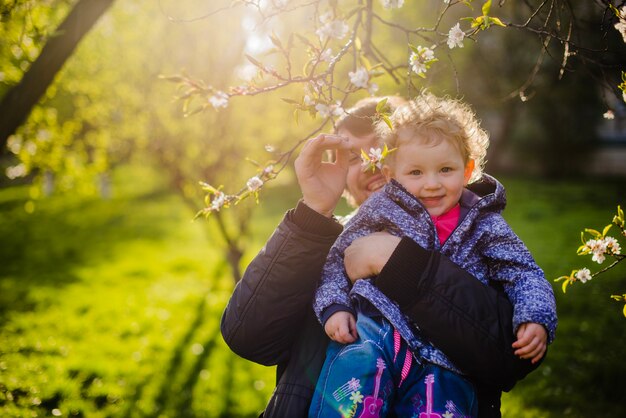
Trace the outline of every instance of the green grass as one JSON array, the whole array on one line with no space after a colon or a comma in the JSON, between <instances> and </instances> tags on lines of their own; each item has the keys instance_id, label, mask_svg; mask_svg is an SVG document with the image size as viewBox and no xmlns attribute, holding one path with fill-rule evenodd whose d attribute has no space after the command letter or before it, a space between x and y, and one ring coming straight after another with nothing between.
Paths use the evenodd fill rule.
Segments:
<instances>
[{"instance_id":1,"label":"green grass","mask_svg":"<svg viewBox=\"0 0 626 418\"><path fill-rule=\"evenodd\" d=\"M135 169L117 172L113 197L107 200L55 196L37 202L33 214L23 210L29 199L27 186L0 189L0 417L62 416L93 417L256 417L268 398L274 385L273 369L254 365L230 353L219 333L219 318L234 284L213 230L201 221L191 222L194 211L160 185L164 183L153 172ZM569 289L566 296L555 283L560 323L556 339L543 366L503 397L504 417L584 417L594 415L626 416L626 407L622 398L624 376L623 343L626 339L626 320L621 314L621 305L609 299L608 294L626 292L626 267L620 265L614 272ZM626 193L624 182L587 181L582 183L505 179L510 203L504 215L531 250L550 280L591 262L575 255L582 227L603 227L612 217L614 209ZM263 191L252 225L254 236L247 242L243 265L257 252L285 212L299 196L297 189L277 186Z\"/></svg>"},{"instance_id":2,"label":"green grass","mask_svg":"<svg viewBox=\"0 0 626 418\"><path fill-rule=\"evenodd\" d=\"M34 213L28 215L23 209L28 197L25 187L0 190L2 247L0 280L0 416L12 417L61 415L99 417L168 417L256 416L263 407L273 385L273 371L242 360L230 353L219 335L219 318L234 284L228 270L201 221L192 224L193 211L183 205L178 198L155 187L145 186L109 200L53 198L38 202ZM133 173L143 179L145 173Z\"/></svg>"}]
</instances>

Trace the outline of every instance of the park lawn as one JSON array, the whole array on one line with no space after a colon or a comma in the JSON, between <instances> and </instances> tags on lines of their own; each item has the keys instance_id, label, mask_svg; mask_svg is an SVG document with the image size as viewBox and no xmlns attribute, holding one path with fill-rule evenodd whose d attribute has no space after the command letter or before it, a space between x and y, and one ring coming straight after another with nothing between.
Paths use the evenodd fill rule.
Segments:
<instances>
[{"instance_id":1,"label":"park lawn","mask_svg":"<svg viewBox=\"0 0 626 418\"><path fill-rule=\"evenodd\" d=\"M153 173L134 168L117 172L112 199L53 197L37 202L33 214L24 212L29 190L23 186L0 189L0 412L1 417L56 416L113 417L255 417L263 407L273 388L275 370L248 363L229 352L219 333L219 318L234 284L222 259L219 239L202 221L190 222L194 211L183 204L180 198L164 189ZM560 322L557 337L544 364L502 399L505 417L583 417L595 414L625 416L622 381L626 371L623 360L626 325L619 303L610 300L608 294L626 291L625 269L621 265L613 273L594 279L594 283L572 287L565 296L555 283ZM510 203L505 216L538 260L550 280L581 266L582 258L575 255L582 227L601 228L612 219L614 208L626 194L623 182L588 181L581 183L505 179ZM244 265L252 257L298 195L295 189L278 186L262 191L261 204L254 216L254 237L248 242Z\"/></svg>"},{"instance_id":2,"label":"park lawn","mask_svg":"<svg viewBox=\"0 0 626 418\"><path fill-rule=\"evenodd\" d=\"M132 169L133 185L109 200L56 197L40 201L32 215L23 211L29 193L24 186L0 190L2 255L0 275L0 417L49 416L53 415L97 417L170 417L257 416L273 388L274 370L243 361L229 351L219 334L219 318L234 284L227 267L222 261L219 249L200 221L190 222L194 214L178 197L159 188L157 184L141 185L149 176ZM130 174L124 171L118 178L127 178Z\"/></svg>"}]
</instances>

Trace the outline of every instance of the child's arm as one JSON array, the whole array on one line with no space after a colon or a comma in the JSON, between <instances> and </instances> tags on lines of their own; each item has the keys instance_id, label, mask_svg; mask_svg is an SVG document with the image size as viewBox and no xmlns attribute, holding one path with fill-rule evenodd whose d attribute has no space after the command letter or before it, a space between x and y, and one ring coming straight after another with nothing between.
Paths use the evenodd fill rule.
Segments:
<instances>
[{"instance_id":1,"label":"child's arm","mask_svg":"<svg viewBox=\"0 0 626 418\"><path fill-rule=\"evenodd\" d=\"M346 225L343 231L331 248L322 272L321 282L315 294L313 307L316 315L321 324L325 326L326 322L334 312L339 311L353 312L349 294L351 287L351 283L345 272L343 259L345 250L354 239L373 232L377 226L377 220L376 211L372 205L373 197L364 203L359 210Z\"/></svg>"},{"instance_id":2,"label":"child's arm","mask_svg":"<svg viewBox=\"0 0 626 418\"><path fill-rule=\"evenodd\" d=\"M352 313L345 311L338 311L331 315L326 322L324 326L325 331L329 338L339 343L346 344L356 341L357 336L356 327L356 321L354 316Z\"/></svg>"},{"instance_id":3,"label":"child's arm","mask_svg":"<svg viewBox=\"0 0 626 418\"><path fill-rule=\"evenodd\" d=\"M533 365L542 359L547 349L547 332L544 326L540 324L530 322L521 324L517 332L517 341L514 342L512 346L517 350L513 353L523 359L531 359Z\"/></svg>"},{"instance_id":4,"label":"child's arm","mask_svg":"<svg viewBox=\"0 0 626 418\"><path fill-rule=\"evenodd\" d=\"M556 305L553 288L522 241L512 230L501 216L495 215L490 221L493 235L484 238L483 255L488 258L489 270L487 277L491 280L502 282L504 290L514 307L513 328L516 336L521 325L525 323L532 323L541 324L547 332L547 341L551 342L554 338L557 324Z\"/></svg>"}]
</instances>

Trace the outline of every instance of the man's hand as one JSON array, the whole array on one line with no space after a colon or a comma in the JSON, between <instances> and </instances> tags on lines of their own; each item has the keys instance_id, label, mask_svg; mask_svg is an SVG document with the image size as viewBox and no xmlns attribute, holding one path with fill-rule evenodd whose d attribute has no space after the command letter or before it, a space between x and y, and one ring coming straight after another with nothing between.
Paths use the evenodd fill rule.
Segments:
<instances>
[{"instance_id":1,"label":"man's hand","mask_svg":"<svg viewBox=\"0 0 626 418\"><path fill-rule=\"evenodd\" d=\"M547 333L544 326L536 323L529 322L520 325L517 332L517 340L511 346L516 349L514 354L524 359L530 359L533 364L539 361L545 354L547 347Z\"/></svg>"},{"instance_id":2,"label":"man's hand","mask_svg":"<svg viewBox=\"0 0 626 418\"><path fill-rule=\"evenodd\" d=\"M339 311L330 316L324 326L325 331L329 338L339 343L346 344L354 342L358 337L356 329L356 321L354 315L349 312L343 311Z\"/></svg>"},{"instance_id":3,"label":"man's hand","mask_svg":"<svg viewBox=\"0 0 626 418\"><path fill-rule=\"evenodd\" d=\"M383 231L370 234L366 236L355 239L346 249L344 253L344 265L346 272L352 283L359 279L370 277L378 275L393 253L400 241L400 238Z\"/></svg>"},{"instance_id":4,"label":"man's hand","mask_svg":"<svg viewBox=\"0 0 626 418\"><path fill-rule=\"evenodd\" d=\"M328 134L321 134L306 143L294 164L297 177L303 196L303 201L308 207L325 216L331 217L335 208L339 201L346 184L346 177L349 165L348 158L350 146L347 138L341 136ZM324 162L323 157L327 150L335 150L335 162Z\"/></svg>"}]
</instances>

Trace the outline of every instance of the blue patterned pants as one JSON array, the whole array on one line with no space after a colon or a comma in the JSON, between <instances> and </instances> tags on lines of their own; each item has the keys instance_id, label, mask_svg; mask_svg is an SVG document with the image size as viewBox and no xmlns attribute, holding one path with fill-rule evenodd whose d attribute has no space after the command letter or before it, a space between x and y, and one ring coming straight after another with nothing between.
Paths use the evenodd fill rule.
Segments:
<instances>
[{"instance_id":1,"label":"blue patterned pants","mask_svg":"<svg viewBox=\"0 0 626 418\"><path fill-rule=\"evenodd\" d=\"M347 345L330 342L309 412L309 417L355 417L450 418L471 417L477 415L477 404L474 386L461 376L431 363L418 362L414 359L407 346L387 320L381 317L373 318L359 313L357 321L358 341Z\"/></svg>"}]
</instances>

